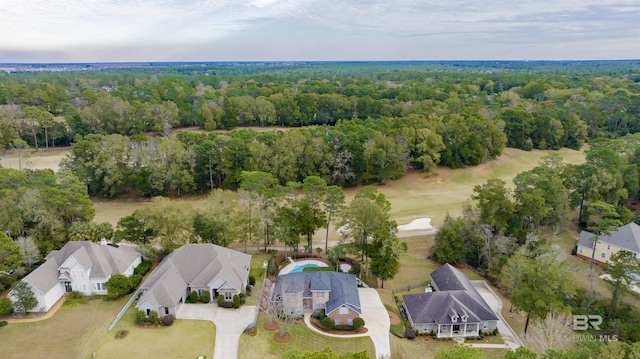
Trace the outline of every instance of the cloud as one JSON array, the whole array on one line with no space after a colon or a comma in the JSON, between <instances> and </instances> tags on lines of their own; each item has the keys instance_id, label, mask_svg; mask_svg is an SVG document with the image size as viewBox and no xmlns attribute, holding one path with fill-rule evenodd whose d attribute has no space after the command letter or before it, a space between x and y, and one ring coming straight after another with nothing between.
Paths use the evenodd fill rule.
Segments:
<instances>
[{"instance_id":1,"label":"cloud","mask_svg":"<svg viewBox=\"0 0 640 359\"><path fill-rule=\"evenodd\" d=\"M489 2L465 0L147 0L4 0L0 2L0 49L1 53L32 51L40 53L69 53L83 49L95 52L83 56L94 58L96 54L110 56L108 51L125 51L143 57L146 50L149 56L186 60L175 49L180 48L184 56L212 56L206 49L225 50L231 57L236 48L237 56L274 57L279 53L316 60L317 47L337 53L324 56L346 57L365 59L389 57L381 45L406 53L395 55L397 59L439 55L476 57L485 56L486 50L507 51L512 57L522 52L522 44L557 51L556 57L568 58L568 49L584 54L611 47L624 57L640 57L640 27L636 24L640 16L640 2L629 0L496 0ZM127 54L114 54L109 58L124 58ZM610 57L602 50L602 58ZM245 46L254 46L253 52ZM208 57L197 60L214 60Z\"/></svg>"}]
</instances>

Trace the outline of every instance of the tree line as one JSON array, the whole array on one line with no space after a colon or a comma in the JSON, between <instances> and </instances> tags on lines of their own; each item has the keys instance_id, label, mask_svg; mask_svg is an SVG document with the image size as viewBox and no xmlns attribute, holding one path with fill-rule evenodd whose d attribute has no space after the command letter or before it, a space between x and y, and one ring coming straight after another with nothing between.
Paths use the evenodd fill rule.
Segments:
<instances>
[{"instance_id":1,"label":"tree line","mask_svg":"<svg viewBox=\"0 0 640 359\"><path fill-rule=\"evenodd\" d=\"M488 133L498 128L505 134L508 146L525 149L557 149L561 147L579 148L589 137L614 137L636 132L640 129L637 119L640 112L640 76L630 67L628 72L603 70L584 73L567 68L566 72L478 71L474 69L463 71L440 67L435 64L406 66L391 63L363 65L345 64L327 67L337 72L328 72L326 67L309 65L287 72L276 68L271 74L258 67L245 69L247 74L229 76L228 68L212 66L185 73L185 69L158 69L157 74L140 69L121 69L110 72L50 74L20 74L0 77L0 147L8 150L25 144L34 148L71 144L77 136L119 134L125 136L154 134L167 137L175 127L196 126L206 130L232 129L238 126L268 126L299 127L312 125L327 126L350 120L385 119L394 122L413 116L421 116L431 123L430 129L440 135L451 154L442 157L442 164L456 167L470 165L485 159L459 157L457 153L477 150L477 144L465 138L477 131ZM500 144L486 146L500 148Z\"/></svg>"}]
</instances>

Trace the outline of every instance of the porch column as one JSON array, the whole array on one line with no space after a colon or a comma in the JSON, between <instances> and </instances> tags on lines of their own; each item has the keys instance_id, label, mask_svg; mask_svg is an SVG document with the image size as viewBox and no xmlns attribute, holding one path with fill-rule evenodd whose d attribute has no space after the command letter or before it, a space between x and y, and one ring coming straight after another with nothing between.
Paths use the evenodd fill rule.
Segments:
<instances>
[{"instance_id":1,"label":"porch column","mask_svg":"<svg viewBox=\"0 0 640 359\"><path fill-rule=\"evenodd\" d=\"M437 335L437 337L440 337L440 332L441 334L440 329L440 324L438 324Z\"/></svg>"},{"instance_id":2,"label":"porch column","mask_svg":"<svg viewBox=\"0 0 640 359\"><path fill-rule=\"evenodd\" d=\"M450 325L450 337L454 336L453 335L453 325Z\"/></svg>"},{"instance_id":3,"label":"porch column","mask_svg":"<svg viewBox=\"0 0 640 359\"><path fill-rule=\"evenodd\" d=\"M476 336L479 336L480 323L477 323L476 326Z\"/></svg>"}]
</instances>

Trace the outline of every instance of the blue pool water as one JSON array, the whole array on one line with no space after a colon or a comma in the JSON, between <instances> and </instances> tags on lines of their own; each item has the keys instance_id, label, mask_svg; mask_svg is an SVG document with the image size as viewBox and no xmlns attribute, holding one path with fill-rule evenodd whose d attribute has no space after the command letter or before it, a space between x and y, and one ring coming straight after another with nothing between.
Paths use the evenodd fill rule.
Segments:
<instances>
[{"instance_id":1,"label":"blue pool water","mask_svg":"<svg viewBox=\"0 0 640 359\"><path fill-rule=\"evenodd\" d=\"M288 273L296 273L301 272L307 267L318 267L318 265L312 263L309 263L298 266L297 266Z\"/></svg>"}]
</instances>

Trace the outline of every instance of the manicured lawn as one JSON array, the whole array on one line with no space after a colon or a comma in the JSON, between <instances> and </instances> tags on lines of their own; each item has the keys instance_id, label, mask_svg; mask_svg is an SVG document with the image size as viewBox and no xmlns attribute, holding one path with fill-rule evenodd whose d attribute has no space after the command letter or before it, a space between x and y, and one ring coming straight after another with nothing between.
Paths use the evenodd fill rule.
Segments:
<instances>
[{"instance_id":1,"label":"manicured lawn","mask_svg":"<svg viewBox=\"0 0 640 359\"><path fill-rule=\"evenodd\" d=\"M128 299L124 298L116 301L92 300L85 304L74 306L62 306L53 317L43 321L27 323L13 323L4 329L0 330L0 345L2 359L17 358L88 358L98 346L111 336L107 328Z\"/></svg>"},{"instance_id":2,"label":"manicured lawn","mask_svg":"<svg viewBox=\"0 0 640 359\"><path fill-rule=\"evenodd\" d=\"M263 328L264 318L262 315L258 322L257 329L257 334L254 336L243 334L240 339L240 344L239 359L252 359L256 358L265 359L271 359L280 358L282 353L289 349L296 348L302 351L320 351L328 346L340 355L353 352L366 351L371 358L375 358L375 351L373 343L369 337L352 338L344 339L325 336L312 331L302 324L295 324L287 326L287 330L291 335L291 340L286 343L278 343L273 340L273 336L278 331L268 331Z\"/></svg>"},{"instance_id":3,"label":"manicured lawn","mask_svg":"<svg viewBox=\"0 0 640 359\"><path fill-rule=\"evenodd\" d=\"M456 343L453 341L427 341L419 338L412 340L398 338L391 335L390 340L392 356L393 359L433 358L439 353L451 350ZM482 349L483 356L488 359L501 359L507 351L507 349Z\"/></svg>"},{"instance_id":4,"label":"manicured lawn","mask_svg":"<svg viewBox=\"0 0 640 359\"><path fill-rule=\"evenodd\" d=\"M211 321L188 320L176 320L171 327L141 328L134 325L136 310L133 304L111 333L109 333L95 349L96 358L194 358L201 356L212 357L215 341L215 326ZM118 330L125 330L129 332L125 338L116 339L115 335Z\"/></svg>"}]
</instances>

